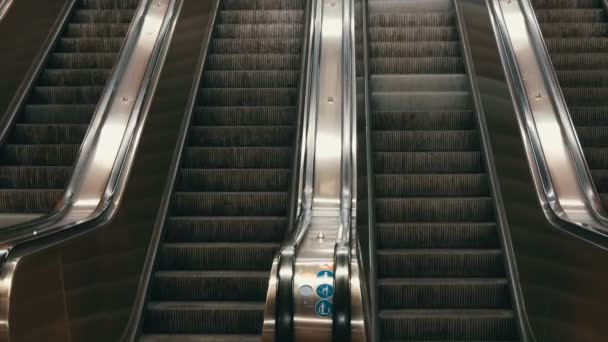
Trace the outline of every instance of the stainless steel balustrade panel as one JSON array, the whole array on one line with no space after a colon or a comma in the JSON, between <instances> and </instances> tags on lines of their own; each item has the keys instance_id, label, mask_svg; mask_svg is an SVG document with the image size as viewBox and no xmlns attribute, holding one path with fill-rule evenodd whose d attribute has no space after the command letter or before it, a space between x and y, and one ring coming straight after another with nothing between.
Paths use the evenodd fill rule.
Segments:
<instances>
[{"instance_id":1,"label":"stainless steel balustrade panel","mask_svg":"<svg viewBox=\"0 0 608 342\"><path fill-rule=\"evenodd\" d=\"M533 16L529 2L491 0L499 31L503 36L505 52L512 61L511 67L515 85L520 96L520 106L527 132L531 158L530 165L538 169L540 185L544 193L538 195L546 198L549 209L558 217L567 222L608 237L608 226L597 194L591 182L588 170L562 95L552 70L539 28Z\"/></svg>"}]
</instances>

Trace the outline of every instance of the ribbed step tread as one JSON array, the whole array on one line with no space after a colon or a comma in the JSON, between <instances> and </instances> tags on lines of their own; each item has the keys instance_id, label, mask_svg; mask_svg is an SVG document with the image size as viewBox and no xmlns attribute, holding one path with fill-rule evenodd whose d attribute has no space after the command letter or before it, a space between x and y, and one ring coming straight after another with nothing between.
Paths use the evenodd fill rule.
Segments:
<instances>
[{"instance_id":1,"label":"ribbed step tread","mask_svg":"<svg viewBox=\"0 0 608 342\"><path fill-rule=\"evenodd\" d=\"M167 334L148 334L143 336L138 340L141 342L213 342L259 342L262 338L257 335L250 335L218 334L219 335L212 334L198 335L190 334L181 334L177 335Z\"/></svg>"},{"instance_id":2,"label":"ribbed step tread","mask_svg":"<svg viewBox=\"0 0 608 342\"><path fill-rule=\"evenodd\" d=\"M296 112L296 108L291 106L265 106L259 107L233 106L231 107L197 107L194 112L194 124L198 125L215 126L232 126L236 125L257 126L273 126L277 125L284 126L290 125L295 122Z\"/></svg>"},{"instance_id":3,"label":"ribbed step tread","mask_svg":"<svg viewBox=\"0 0 608 342\"><path fill-rule=\"evenodd\" d=\"M398 223L376 223L377 239L377 247L381 249L414 248L437 249L444 249L453 248L457 249L496 248L500 247L496 224L492 222L463 222L459 223L449 222L400 222Z\"/></svg>"},{"instance_id":4,"label":"ribbed step tread","mask_svg":"<svg viewBox=\"0 0 608 342\"><path fill-rule=\"evenodd\" d=\"M230 301L261 302L265 301L269 278L269 272L264 272L220 271L211 272L191 271L161 271L154 274L152 283L153 285L151 295L153 300L194 301L216 300L223 301Z\"/></svg>"},{"instance_id":5,"label":"ribbed step tread","mask_svg":"<svg viewBox=\"0 0 608 342\"><path fill-rule=\"evenodd\" d=\"M374 153L374 170L378 173L478 173L484 171L481 152L476 151L466 152L380 152Z\"/></svg>"},{"instance_id":6,"label":"ribbed step tread","mask_svg":"<svg viewBox=\"0 0 608 342\"><path fill-rule=\"evenodd\" d=\"M382 152L428 151L473 151L478 149L479 145L479 138L477 132L473 130L445 130L441 131L433 130L427 130L406 131L400 130L388 131L378 131L374 132L372 138L374 142L375 151Z\"/></svg>"},{"instance_id":7,"label":"ribbed step tread","mask_svg":"<svg viewBox=\"0 0 608 342\"><path fill-rule=\"evenodd\" d=\"M443 130L447 129L464 130L475 129L475 118L472 112L468 111L453 111L451 112L374 112L371 118L374 130Z\"/></svg>"},{"instance_id":8,"label":"ribbed step tread","mask_svg":"<svg viewBox=\"0 0 608 342\"><path fill-rule=\"evenodd\" d=\"M157 262L160 270L196 270L219 271L264 271L270 269L274 255L279 247L279 243L166 243L161 246Z\"/></svg>"},{"instance_id":9,"label":"ribbed step tread","mask_svg":"<svg viewBox=\"0 0 608 342\"><path fill-rule=\"evenodd\" d=\"M231 192L240 191L250 192L259 191L282 191L288 187L290 179L289 177L290 173L290 169L223 169L181 169L178 174L177 183L177 190L202 191L227 191Z\"/></svg>"},{"instance_id":10,"label":"ribbed step tread","mask_svg":"<svg viewBox=\"0 0 608 342\"><path fill-rule=\"evenodd\" d=\"M504 267L501 250L496 249L391 249L378 251L378 273L380 277L398 278L431 277L505 277Z\"/></svg>"},{"instance_id":11,"label":"ribbed step tread","mask_svg":"<svg viewBox=\"0 0 608 342\"><path fill-rule=\"evenodd\" d=\"M379 315L383 340L394 341L405 340L418 341L510 341L517 340L515 314L510 310L382 310Z\"/></svg>"},{"instance_id":12,"label":"ribbed step tread","mask_svg":"<svg viewBox=\"0 0 608 342\"><path fill-rule=\"evenodd\" d=\"M218 17L219 21L225 24L303 24L304 20L303 11L298 9L292 10L265 10L261 11L257 10L223 10L219 12Z\"/></svg>"},{"instance_id":13,"label":"ribbed step tread","mask_svg":"<svg viewBox=\"0 0 608 342\"><path fill-rule=\"evenodd\" d=\"M484 222L494 220L493 202L490 197L455 197L419 198L376 198L376 217L381 222Z\"/></svg>"},{"instance_id":14,"label":"ribbed step tread","mask_svg":"<svg viewBox=\"0 0 608 342\"><path fill-rule=\"evenodd\" d=\"M278 242L282 241L287 224L286 218L282 216L278 217L208 217L186 216L173 216L168 219L166 229L165 241L172 242Z\"/></svg>"},{"instance_id":15,"label":"ribbed step tread","mask_svg":"<svg viewBox=\"0 0 608 342\"><path fill-rule=\"evenodd\" d=\"M510 308L511 304L509 298L509 287L508 280L503 278L385 278L379 281L379 305L381 310L408 309L431 309L435 308L454 309L482 308L487 309Z\"/></svg>"},{"instance_id":16,"label":"ribbed step tread","mask_svg":"<svg viewBox=\"0 0 608 342\"><path fill-rule=\"evenodd\" d=\"M238 331L243 334L257 334L261 333L264 310L264 302L255 303L235 302L150 302L146 308L146 316L144 322L145 332L156 333L191 334L195 333L212 334L228 334Z\"/></svg>"}]
</instances>

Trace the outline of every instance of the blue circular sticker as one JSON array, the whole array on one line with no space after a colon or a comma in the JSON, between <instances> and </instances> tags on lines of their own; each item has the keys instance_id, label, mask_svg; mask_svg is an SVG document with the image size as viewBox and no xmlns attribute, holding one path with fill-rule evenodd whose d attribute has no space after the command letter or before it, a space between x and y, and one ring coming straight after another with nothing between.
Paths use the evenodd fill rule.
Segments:
<instances>
[{"instance_id":1,"label":"blue circular sticker","mask_svg":"<svg viewBox=\"0 0 608 342\"><path fill-rule=\"evenodd\" d=\"M332 271L326 270L324 270L317 273L317 275L318 278L332 278L334 277L334 273Z\"/></svg>"},{"instance_id":2,"label":"blue circular sticker","mask_svg":"<svg viewBox=\"0 0 608 342\"><path fill-rule=\"evenodd\" d=\"M332 297L334 293L334 287L328 284L322 284L317 287L316 292L319 297L325 299L330 298Z\"/></svg>"},{"instance_id":3,"label":"blue circular sticker","mask_svg":"<svg viewBox=\"0 0 608 342\"><path fill-rule=\"evenodd\" d=\"M315 308L316 314L320 317L326 317L332 314L333 310L333 305L330 301L326 300L320 300L315 304Z\"/></svg>"}]
</instances>

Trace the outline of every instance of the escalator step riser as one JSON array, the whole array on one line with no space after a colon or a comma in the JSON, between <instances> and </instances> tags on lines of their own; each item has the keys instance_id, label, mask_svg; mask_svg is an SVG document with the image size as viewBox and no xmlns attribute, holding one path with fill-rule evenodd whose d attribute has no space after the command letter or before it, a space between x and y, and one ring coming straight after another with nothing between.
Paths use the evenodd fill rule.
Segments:
<instances>
[{"instance_id":1,"label":"escalator step riser","mask_svg":"<svg viewBox=\"0 0 608 342\"><path fill-rule=\"evenodd\" d=\"M56 47L56 51L60 53L117 53L121 48L123 41L121 38L60 38L57 43Z\"/></svg>"},{"instance_id":2,"label":"escalator step riser","mask_svg":"<svg viewBox=\"0 0 608 342\"><path fill-rule=\"evenodd\" d=\"M294 38L299 38L304 24L241 24L237 25L231 24L229 25L217 25L215 29L215 37L221 39L232 39L236 38L241 39L248 39L271 38L277 39Z\"/></svg>"},{"instance_id":3,"label":"escalator step riser","mask_svg":"<svg viewBox=\"0 0 608 342\"><path fill-rule=\"evenodd\" d=\"M269 168L291 168L291 148L201 148L191 147L185 149L183 156L183 167L192 168Z\"/></svg>"},{"instance_id":4,"label":"escalator step riser","mask_svg":"<svg viewBox=\"0 0 608 342\"><path fill-rule=\"evenodd\" d=\"M63 190L57 190L51 191L47 190L43 191L31 190L4 190L0 192L0 213L44 213L49 211L59 200L63 194Z\"/></svg>"},{"instance_id":5,"label":"escalator step riser","mask_svg":"<svg viewBox=\"0 0 608 342\"><path fill-rule=\"evenodd\" d=\"M290 106L298 96L298 91L293 88L265 88L260 89L256 88L237 89L226 89L208 88L201 91L199 102L214 106Z\"/></svg>"},{"instance_id":6,"label":"escalator step riser","mask_svg":"<svg viewBox=\"0 0 608 342\"><path fill-rule=\"evenodd\" d=\"M2 165L15 165L48 166L60 166L71 165L75 162L80 145L5 145L0 153Z\"/></svg>"},{"instance_id":7,"label":"escalator step riser","mask_svg":"<svg viewBox=\"0 0 608 342\"><path fill-rule=\"evenodd\" d=\"M567 24L561 23L557 24L539 23L544 36L548 38L559 37L605 37L608 33L608 24L601 23L575 23Z\"/></svg>"},{"instance_id":8,"label":"escalator step riser","mask_svg":"<svg viewBox=\"0 0 608 342\"><path fill-rule=\"evenodd\" d=\"M291 127L246 127L193 127L189 136L188 142L190 146L227 147L253 147L276 146L289 147L293 142L294 129Z\"/></svg>"},{"instance_id":9,"label":"escalator step riser","mask_svg":"<svg viewBox=\"0 0 608 342\"><path fill-rule=\"evenodd\" d=\"M0 167L0 187L3 189L13 189L17 188L24 189L58 189L64 187L68 180L71 173L71 167Z\"/></svg>"},{"instance_id":10,"label":"escalator step riser","mask_svg":"<svg viewBox=\"0 0 608 342\"><path fill-rule=\"evenodd\" d=\"M502 259L502 255L499 250L446 250L442 251L432 250L390 250L378 252L378 273L380 277L397 277L402 278L425 277L504 277L504 264Z\"/></svg>"},{"instance_id":11,"label":"escalator step riser","mask_svg":"<svg viewBox=\"0 0 608 342\"><path fill-rule=\"evenodd\" d=\"M580 143L583 147L595 147L608 148L608 127L596 126L598 127L578 127L577 130L578 136Z\"/></svg>"},{"instance_id":12,"label":"escalator step riser","mask_svg":"<svg viewBox=\"0 0 608 342\"><path fill-rule=\"evenodd\" d=\"M221 3L221 8L225 10L302 10L305 6L304 0L223 0Z\"/></svg>"},{"instance_id":13,"label":"escalator step riser","mask_svg":"<svg viewBox=\"0 0 608 342\"><path fill-rule=\"evenodd\" d=\"M210 54L207 58L207 66L208 70L297 70L299 69L299 54L264 54L254 55L224 54Z\"/></svg>"},{"instance_id":14,"label":"escalator step riser","mask_svg":"<svg viewBox=\"0 0 608 342\"><path fill-rule=\"evenodd\" d=\"M516 331L516 325L513 315L505 315L487 316L480 314L473 316L464 316L457 313L451 314L437 314L437 316L412 314L406 315L381 315L380 322L383 340L392 341L402 340L419 341L515 341L517 337L514 332Z\"/></svg>"},{"instance_id":15,"label":"escalator step riser","mask_svg":"<svg viewBox=\"0 0 608 342\"><path fill-rule=\"evenodd\" d=\"M285 107L197 107L194 112L194 125L217 126L276 126L284 126L293 125L296 117L296 108L287 106Z\"/></svg>"},{"instance_id":16,"label":"escalator step riser","mask_svg":"<svg viewBox=\"0 0 608 342\"><path fill-rule=\"evenodd\" d=\"M584 54L565 54L555 55L552 57L552 61L555 68L559 70L578 70L601 69L608 69L608 62L607 60L608 54L603 53L588 53Z\"/></svg>"},{"instance_id":17,"label":"escalator step riser","mask_svg":"<svg viewBox=\"0 0 608 342\"><path fill-rule=\"evenodd\" d=\"M455 248L459 249L474 248L496 248L500 247L496 225L492 223L417 223L393 223L395 224L381 223L376 225L377 233L377 248L382 249L413 248L427 248L440 249Z\"/></svg>"},{"instance_id":18,"label":"escalator step riser","mask_svg":"<svg viewBox=\"0 0 608 342\"><path fill-rule=\"evenodd\" d=\"M567 103L570 106L608 106L608 88L561 88Z\"/></svg>"},{"instance_id":19,"label":"escalator step riser","mask_svg":"<svg viewBox=\"0 0 608 342\"><path fill-rule=\"evenodd\" d=\"M232 192L241 191L282 191L288 188L290 180L290 170L286 169L270 170L211 170L189 169L181 169L178 174L176 184L177 184L176 191L228 191Z\"/></svg>"},{"instance_id":20,"label":"escalator step riser","mask_svg":"<svg viewBox=\"0 0 608 342\"><path fill-rule=\"evenodd\" d=\"M191 274L180 272L175 272L167 273L161 272L154 275L151 297L153 300L190 301L194 300L199 301L211 301L215 300L224 301L254 301L265 302L269 276L266 272L257 273L252 275L247 274L231 275L214 273L211 275L205 274L201 275L197 274Z\"/></svg>"},{"instance_id":21,"label":"escalator step riser","mask_svg":"<svg viewBox=\"0 0 608 342\"><path fill-rule=\"evenodd\" d=\"M594 183L599 193L608 193L608 170L591 170L592 178L593 176Z\"/></svg>"},{"instance_id":22,"label":"escalator step riser","mask_svg":"<svg viewBox=\"0 0 608 342\"><path fill-rule=\"evenodd\" d=\"M92 10L76 9L71 19L71 22L76 23L105 23L110 22L130 24L131 21L135 13L135 10L123 9ZM137 1L133 2L133 6L136 6Z\"/></svg>"},{"instance_id":23,"label":"escalator step riser","mask_svg":"<svg viewBox=\"0 0 608 342\"><path fill-rule=\"evenodd\" d=\"M369 27L369 40L376 42L397 42L409 41L414 42L437 41L452 41L458 39L458 33L456 27L385 27L381 28L377 27Z\"/></svg>"},{"instance_id":24,"label":"escalator step riser","mask_svg":"<svg viewBox=\"0 0 608 342\"><path fill-rule=\"evenodd\" d=\"M204 245L188 244L166 244L161 247L158 259L158 265L160 270L196 270L219 271L225 270L242 271L264 271L270 269L274 256L279 246L278 244L260 244L255 246L234 244L229 245L223 244L208 244Z\"/></svg>"},{"instance_id":25,"label":"escalator step riser","mask_svg":"<svg viewBox=\"0 0 608 342\"><path fill-rule=\"evenodd\" d=\"M563 87L573 87L592 88L590 87L608 88L608 72L605 72L597 70L591 70L587 71L583 70L573 70L575 71L567 70L569 71L564 70L556 72L559 80L560 85Z\"/></svg>"},{"instance_id":26,"label":"escalator step riser","mask_svg":"<svg viewBox=\"0 0 608 342\"><path fill-rule=\"evenodd\" d=\"M475 119L471 112L460 111L458 112L429 112L425 113L413 112L377 112L373 114L372 119L374 130L442 130L446 129L463 130L475 129Z\"/></svg>"},{"instance_id":27,"label":"escalator step riser","mask_svg":"<svg viewBox=\"0 0 608 342\"><path fill-rule=\"evenodd\" d=\"M370 43L370 56L373 58L396 58L419 57L460 57L461 47L458 42L449 42L422 42L384 43Z\"/></svg>"},{"instance_id":28,"label":"escalator step riser","mask_svg":"<svg viewBox=\"0 0 608 342\"><path fill-rule=\"evenodd\" d=\"M552 9L556 8L575 9L579 9L588 8L586 9L596 8L601 5L601 0L534 0L533 3L534 7L540 9Z\"/></svg>"},{"instance_id":29,"label":"escalator step riser","mask_svg":"<svg viewBox=\"0 0 608 342\"><path fill-rule=\"evenodd\" d=\"M430 197L485 196L489 195L489 181L486 174L448 175L428 175L415 174L411 175L375 175L376 197Z\"/></svg>"},{"instance_id":30,"label":"escalator step riser","mask_svg":"<svg viewBox=\"0 0 608 342\"><path fill-rule=\"evenodd\" d=\"M126 23L113 23L109 24L67 24L63 36L67 38L110 38L125 37L128 31L130 25Z\"/></svg>"},{"instance_id":31,"label":"escalator step riser","mask_svg":"<svg viewBox=\"0 0 608 342\"><path fill-rule=\"evenodd\" d=\"M68 86L96 86L103 87L109 78L110 74L110 69L92 70L59 70L47 69L42 72L37 85L42 86L53 86L57 87Z\"/></svg>"},{"instance_id":32,"label":"escalator step riser","mask_svg":"<svg viewBox=\"0 0 608 342\"><path fill-rule=\"evenodd\" d=\"M35 87L32 91L28 100L29 103L36 104L93 104L100 98L104 88L96 86L91 86L87 87Z\"/></svg>"},{"instance_id":33,"label":"escalator step riser","mask_svg":"<svg viewBox=\"0 0 608 342\"><path fill-rule=\"evenodd\" d=\"M372 137L374 144L374 149L379 152L434 151L471 151L478 150L479 146L479 139L476 131L469 131L378 131L374 132Z\"/></svg>"},{"instance_id":34,"label":"escalator step riser","mask_svg":"<svg viewBox=\"0 0 608 342\"><path fill-rule=\"evenodd\" d=\"M148 308L144 324L144 328L147 332L156 333L165 333L182 334L186 333L207 334L227 334L235 332L255 334L261 333L263 317L264 313L263 308L257 310L249 308L224 308L217 306L210 308L199 308L195 307L191 308Z\"/></svg>"},{"instance_id":35,"label":"escalator step riser","mask_svg":"<svg viewBox=\"0 0 608 342\"><path fill-rule=\"evenodd\" d=\"M465 279L461 280L455 279L441 279L427 280L423 279L412 281L380 281L378 304L381 309L468 309L483 308L487 309L510 308L509 291L507 279Z\"/></svg>"},{"instance_id":36,"label":"escalator step riser","mask_svg":"<svg viewBox=\"0 0 608 342\"><path fill-rule=\"evenodd\" d=\"M28 104L24 108L19 122L34 124L86 124L88 125L97 105L84 105L80 104L76 105L43 105Z\"/></svg>"},{"instance_id":37,"label":"escalator step riser","mask_svg":"<svg viewBox=\"0 0 608 342\"><path fill-rule=\"evenodd\" d=\"M550 53L586 53L591 52L604 53L608 52L608 37L596 37L592 38L581 39L573 38L551 38L545 39L545 43Z\"/></svg>"},{"instance_id":38,"label":"escalator step riser","mask_svg":"<svg viewBox=\"0 0 608 342\"><path fill-rule=\"evenodd\" d=\"M283 71L235 71L227 73L225 72L206 72L203 76L203 86L210 88L214 87L217 88L292 88L297 87L299 80L298 72L294 70L285 70Z\"/></svg>"},{"instance_id":39,"label":"escalator step riser","mask_svg":"<svg viewBox=\"0 0 608 342\"><path fill-rule=\"evenodd\" d=\"M421 14L422 13L384 13L370 13L368 21L368 26L373 28L382 27L404 27L408 26L412 27L423 26L454 26L456 23L456 18L454 14L450 12L433 12Z\"/></svg>"},{"instance_id":40,"label":"escalator step riser","mask_svg":"<svg viewBox=\"0 0 608 342\"><path fill-rule=\"evenodd\" d=\"M88 125L30 125L17 124L13 130L13 132L8 140L11 144L80 144L83 140L88 128Z\"/></svg>"},{"instance_id":41,"label":"escalator step riser","mask_svg":"<svg viewBox=\"0 0 608 342\"><path fill-rule=\"evenodd\" d=\"M565 23L580 23L598 21L604 21L607 19L606 12L602 9L591 9L563 10L562 9L546 10L537 11L537 20L542 23L546 22Z\"/></svg>"},{"instance_id":42,"label":"escalator step riser","mask_svg":"<svg viewBox=\"0 0 608 342\"><path fill-rule=\"evenodd\" d=\"M376 201L376 216L379 222L485 222L494 220L493 207L493 203L490 198L378 198Z\"/></svg>"},{"instance_id":43,"label":"escalator step riser","mask_svg":"<svg viewBox=\"0 0 608 342\"><path fill-rule=\"evenodd\" d=\"M584 154L586 158L588 165L590 169L608 169L608 149L598 148L593 148L589 147L587 148L583 148Z\"/></svg>"},{"instance_id":44,"label":"escalator step riser","mask_svg":"<svg viewBox=\"0 0 608 342\"><path fill-rule=\"evenodd\" d=\"M288 223L284 217L276 218L255 217L245 218L219 218L173 217L168 220L166 229L165 238L166 242L264 242L274 242L278 243L283 240L285 231Z\"/></svg>"},{"instance_id":45,"label":"escalator step riser","mask_svg":"<svg viewBox=\"0 0 608 342\"><path fill-rule=\"evenodd\" d=\"M51 69L111 69L114 65L117 59L118 55L117 53L53 53L50 58L47 67Z\"/></svg>"},{"instance_id":46,"label":"escalator step riser","mask_svg":"<svg viewBox=\"0 0 608 342\"><path fill-rule=\"evenodd\" d=\"M266 10L262 11L256 10L221 10L218 15L219 21L225 24L300 24L304 24L304 18L303 11L299 10ZM298 39L299 44L301 44L301 39Z\"/></svg>"},{"instance_id":47,"label":"escalator step riser","mask_svg":"<svg viewBox=\"0 0 608 342\"><path fill-rule=\"evenodd\" d=\"M427 153L421 152L399 153L374 153L374 170L378 173L475 173L484 172L484 168L482 162L482 156L480 152L435 152Z\"/></svg>"},{"instance_id":48,"label":"escalator step riser","mask_svg":"<svg viewBox=\"0 0 608 342\"><path fill-rule=\"evenodd\" d=\"M427 58L372 58L370 62L370 71L374 74L427 74L431 73L438 74L457 74L464 73L465 71L464 63L460 57L439 57L433 58L429 57Z\"/></svg>"},{"instance_id":49,"label":"escalator step riser","mask_svg":"<svg viewBox=\"0 0 608 342\"><path fill-rule=\"evenodd\" d=\"M283 216L287 214L287 210L286 205L288 201L288 195L285 193L266 193L262 192L254 193L196 193L183 192L174 194L172 201L172 212L174 215L185 216L189 215L206 216Z\"/></svg>"},{"instance_id":50,"label":"escalator step riser","mask_svg":"<svg viewBox=\"0 0 608 342\"><path fill-rule=\"evenodd\" d=\"M119 1L113 0L78 0L78 5L79 3L80 8L97 9L120 9L133 10L139 5L139 0L123 0Z\"/></svg>"}]
</instances>

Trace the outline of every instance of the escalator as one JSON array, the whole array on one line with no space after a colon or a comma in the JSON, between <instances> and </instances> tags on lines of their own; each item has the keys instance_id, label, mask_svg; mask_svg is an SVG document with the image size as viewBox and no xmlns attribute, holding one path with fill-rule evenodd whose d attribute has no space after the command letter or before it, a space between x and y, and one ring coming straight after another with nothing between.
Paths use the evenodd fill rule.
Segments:
<instances>
[{"instance_id":1,"label":"escalator","mask_svg":"<svg viewBox=\"0 0 608 342\"><path fill-rule=\"evenodd\" d=\"M370 1L368 16L373 164L376 195L376 223L379 324L381 339L385 341L515 341L519 339L515 315L510 296L510 288L496 220L489 178L487 174L460 42L453 1Z\"/></svg>"},{"instance_id":2,"label":"escalator","mask_svg":"<svg viewBox=\"0 0 608 342\"><path fill-rule=\"evenodd\" d=\"M533 0L532 3L566 102L597 191L603 203L608 210L608 16L601 0L560 1L556 0Z\"/></svg>"},{"instance_id":3,"label":"escalator","mask_svg":"<svg viewBox=\"0 0 608 342\"><path fill-rule=\"evenodd\" d=\"M78 0L73 11L55 44L52 51L16 119L0 151L0 214L48 214L60 199L69 180L79 149L127 33L139 0L110 1L106 0Z\"/></svg>"},{"instance_id":4,"label":"escalator","mask_svg":"<svg viewBox=\"0 0 608 342\"><path fill-rule=\"evenodd\" d=\"M258 341L261 334L266 295L272 260L286 234L289 197L288 191L294 155L293 151L301 60L300 55L304 32L304 0L221 0L198 97L176 181L175 188L149 287L149 296L143 315L143 341Z\"/></svg>"}]
</instances>

